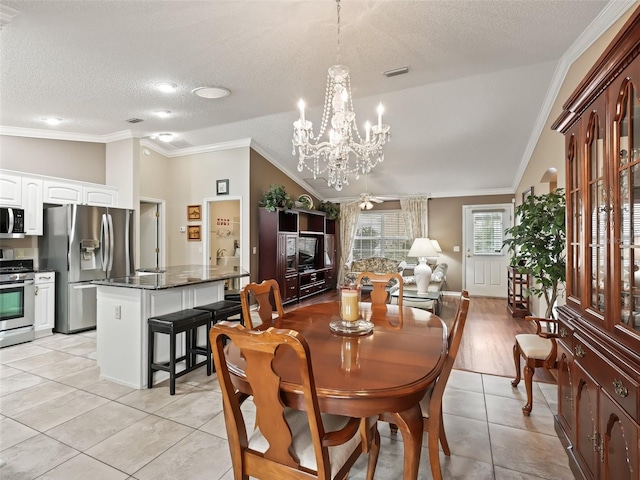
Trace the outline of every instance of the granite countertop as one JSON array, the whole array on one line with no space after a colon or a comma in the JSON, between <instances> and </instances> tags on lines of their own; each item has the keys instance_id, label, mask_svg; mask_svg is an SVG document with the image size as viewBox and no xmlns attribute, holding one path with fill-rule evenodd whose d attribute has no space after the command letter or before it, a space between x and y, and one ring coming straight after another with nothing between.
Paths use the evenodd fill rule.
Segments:
<instances>
[{"instance_id":1,"label":"granite countertop","mask_svg":"<svg viewBox=\"0 0 640 480\"><path fill-rule=\"evenodd\" d=\"M97 285L143 289L147 289L158 290L212 282L249 276L249 273L239 267L227 266L213 266L207 267L196 265L187 265L169 267L159 270L151 268L144 268L137 270L136 275L123 277L100 280L94 280L90 283Z\"/></svg>"}]
</instances>

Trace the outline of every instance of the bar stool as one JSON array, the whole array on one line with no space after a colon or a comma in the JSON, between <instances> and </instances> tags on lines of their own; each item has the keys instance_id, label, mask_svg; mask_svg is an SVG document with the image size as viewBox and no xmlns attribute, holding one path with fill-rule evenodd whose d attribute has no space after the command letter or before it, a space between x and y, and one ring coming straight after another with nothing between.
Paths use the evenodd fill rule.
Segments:
<instances>
[{"instance_id":1,"label":"bar stool","mask_svg":"<svg viewBox=\"0 0 640 480\"><path fill-rule=\"evenodd\" d=\"M229 319L229 317L240 314L240 321L244 326L244 319L242 313L241 301L221 300L213 303L201 306L195 306L194 309L206 311L211 314L211 323L208 327L208 331L212 325L220 321Z\"/></svg>"},{"instance_id":2,"label":"bar stool","mask_svg":"<svg viewBox=\"0 0 640 480\"><path fill-rule=\"evenodd\" d=\"M201 366L206 364L208 377L212 372L211 351L210 347L209 332L211 321L211 314L205 310L188 309L168 314L148 318L148 388L153 388L153 374L156 370L169 372L170 378L170 395L175 395L175 379ZM169 334L170 346L169 361L161 364L154 361L155 333ZM176 339L177 335L184 332L186 336L185 346L186 350L184 355L176 358ZM201 326L206 326L206 347L197 346L197 329ZM186 361L186 368L176 374L176 363ZM203 355L206 359L196 364L196 355Z\"/></svg>"}]
</instances>

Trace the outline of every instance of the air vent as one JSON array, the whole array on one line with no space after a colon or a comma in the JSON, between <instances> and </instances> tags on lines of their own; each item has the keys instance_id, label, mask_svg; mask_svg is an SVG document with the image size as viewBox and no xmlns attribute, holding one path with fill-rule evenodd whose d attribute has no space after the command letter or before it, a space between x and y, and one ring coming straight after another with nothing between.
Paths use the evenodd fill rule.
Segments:
<instances>
[{"instance_id":1,"label":"air vent","mask_svg":"<svg viewBox=\"0 0 640 480\"><path fill-rule=\"evenodd\" d=\"M173 146L177 148L188 148L193 147L193 145L186 141L182 139L178 140L172 141L169 143Z\"/></svg>"},{"instance_id":2,"label":"air vent","mask_svg":"<svg viewBox=\"0 0 640 480\"><path fill-rule=\"evenodd\" d=\"M385 71L382 73L387 77L391 77L408 73L408 67L403 67L399 68Z\"/></svg>"},{"instance_id":3,"label":"air vent","mask_svg":"<svg viewBox=\"0 0 640 480\"><path fill-rule=\"evenodd\" d=\"M135 118L132 118L125 120L126 122L134 124L139 123L144 121L143 119L137 118L133 117Z\"/></svg>"}]
</instances>

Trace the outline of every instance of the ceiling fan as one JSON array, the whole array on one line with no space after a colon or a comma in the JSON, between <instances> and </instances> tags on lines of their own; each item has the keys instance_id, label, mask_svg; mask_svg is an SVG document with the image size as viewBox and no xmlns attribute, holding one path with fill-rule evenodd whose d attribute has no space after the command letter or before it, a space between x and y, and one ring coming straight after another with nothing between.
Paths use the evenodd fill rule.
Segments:
<instances>
[{"instance_id":1,"label":"ceiling fan","mask_svg":"<svg viewBox=\"0 0 640 480\"><path fill-rule=\"evenodd\" d=\"M359 206L361 210L369 210L373 208L373 203L383 203L383 200L365 191L365 192L360 194L360 202ZM368 173L365 177L365 190L368 190Z\"/></svg>"}]
</instances>

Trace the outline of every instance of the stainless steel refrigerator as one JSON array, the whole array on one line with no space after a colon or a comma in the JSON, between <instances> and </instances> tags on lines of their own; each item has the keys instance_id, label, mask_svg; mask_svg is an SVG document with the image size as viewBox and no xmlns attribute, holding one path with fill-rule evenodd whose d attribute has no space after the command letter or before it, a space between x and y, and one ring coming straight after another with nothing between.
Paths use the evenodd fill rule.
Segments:
<instances>
[{"instance_id":1,"label":"stainless steel refrigerator","mask_svg":"<svg viewBox=\"0 0 640 480\"><path fill-rule=\"evenodd\" d=\"M56 311L55 330L62 333L71 333L96 327L96 287L90 283L92 280L128 276L134 272L133 244L134 210L80 205L65 205L44 209L43 237L39 237L38 251L40 268L53 269L58 273L56 285Z\"/></svg>"}]
</instances>

